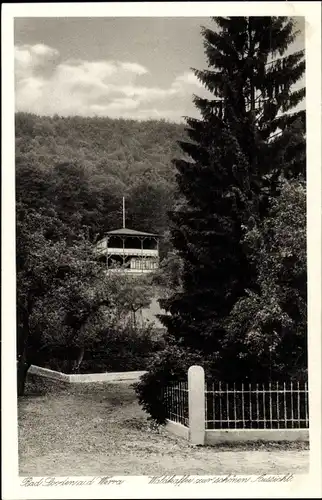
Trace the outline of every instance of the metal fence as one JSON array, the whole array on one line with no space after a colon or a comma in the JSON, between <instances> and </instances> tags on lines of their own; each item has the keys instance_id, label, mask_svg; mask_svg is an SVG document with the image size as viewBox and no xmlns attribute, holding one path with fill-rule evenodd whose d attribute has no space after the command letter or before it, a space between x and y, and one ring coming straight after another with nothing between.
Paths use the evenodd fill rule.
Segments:
<instances>
[{"instance_id":1,"label":"metal fence","mask_svg":"<svg viewBox=\"0 0 322 500\"><path fill-rule=\"evenodd\" d=\"M257 384L225 384L221 382L209 382L205 383L205 430L215 429L309 429L308 382L300 382ZM167 386L163 392L163 400L167 420L189 427L189 390L187 381L180 381Z\"/></svg>"},{"instance_id":2,"label":"metal fence","mask_svg":"<svg viewBox=\"0 0 322 500\"><path fill-rule=\"evenodd\" d=\"M188 385L187 381L182 381L171 384L164 389L163 396L164 406L165 404L166 417L170 420L181 424L188 427L189 423L188 393Z\"/></svg>"},{"instance_id":3,"label":"metal fence","mask_svg":"<svg viewBox=\"0 0 322 500\"><path fill-rule=\"evenodd\" d=\"M229 384L206 382L205 399L206 429L297 429L309 427L308 392L307 383L294 382L286 383L252 384Z\"/></svg>"}]
</instances>

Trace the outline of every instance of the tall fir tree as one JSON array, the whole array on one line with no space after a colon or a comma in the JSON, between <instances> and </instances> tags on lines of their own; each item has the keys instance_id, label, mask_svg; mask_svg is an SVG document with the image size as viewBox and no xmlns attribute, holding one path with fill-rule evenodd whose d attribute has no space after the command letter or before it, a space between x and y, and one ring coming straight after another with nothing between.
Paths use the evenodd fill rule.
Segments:
<instances>
[{"instance_id":1,"label":"tall fir tree","mask_svg":"<svg viewBox=\"0 0 322 500\"><path fill-rule=\"evenodd\" d=\"M266 215L270 197L278 195L279 177L305 177L305 111L290 112L305 97L305 89L293 89L305 72L304 51L287 54L297 35L294 20L284 17L215 17L214 21L217 27L216 31L206 28L202 30L208 63L208 70L194 70L197 77L211 94L211 98L194 97L194 101L201 114L201 119L186 118L189 141L180 143L185 158L174 160L177 171L177 182L184 199L182 207L171 214L171 228L173 243L183 261L182 289L161 304L169 314L161 318L168 331L169 341L211 355L223 377L233 376L233 372L222 355L222 346L228 317L237 301L250 289L256 289L256 269L250 264L242 242L245 231L261 221Z\"/></svg>"}]
</instances>

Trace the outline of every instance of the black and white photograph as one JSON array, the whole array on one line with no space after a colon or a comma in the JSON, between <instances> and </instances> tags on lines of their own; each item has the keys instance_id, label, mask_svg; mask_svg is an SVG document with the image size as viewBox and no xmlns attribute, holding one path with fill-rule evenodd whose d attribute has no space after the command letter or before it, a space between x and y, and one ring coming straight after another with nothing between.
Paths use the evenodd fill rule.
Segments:
<instances>
[{"instance_id":1,"label":"black and white photograph","mask_svg":"<svg viewBox=\"0 0 322 500\"><path fill-rule=\"evenodd\" d=\"M13 161L14 280L15 318L9 333L15 348L10 362L17 419L17 471L20 485L30 498L49 498L49 488L78 487L74 495L91 486L120 489L128 477L145 476L161 498L166 487L177 487L175 496L199 486L200 495L216 495L213 488L235 486L236 498L243 487L284 492L321 463L321 453L312 466L312 405L322 400L313 398L320 367L311 376L312 308L321 303L308 281L313 279L320 294L321 264L308 266L308 251L320 250L320 208L313 238L308 227L313 220L308 189L320 190L320 142L310 157L316 164L308 166L308 146L312 129L307 112L308 98L307 43L316 33L299 7L282 16L284 9L257 12L239 1L240 9L216 8L185 17L185 2L181 2L177 15L152 15L120 15L83 15L89 4L79 4L73 15L51 15L26 13L12 17L14 102L10 120L14 126ZM143 485L137 491L132 498L144 497ZM315 319L314 336L322 333ZM315 95L319 111L321 95ZM319 322L321 309L315 309Z\"/></svg>"}]
</instances>

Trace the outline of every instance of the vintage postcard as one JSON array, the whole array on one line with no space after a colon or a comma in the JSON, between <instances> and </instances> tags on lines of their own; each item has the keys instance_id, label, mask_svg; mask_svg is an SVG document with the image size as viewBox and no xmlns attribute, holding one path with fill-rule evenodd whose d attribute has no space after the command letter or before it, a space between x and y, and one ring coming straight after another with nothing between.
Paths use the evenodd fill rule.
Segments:
<instances>
[{"instance_id":1,"label":"vintage postcard","mask_svg":"<svg viewBox=\"0 0 322 500\"><path fill-rule=\"evenodd\" d=\"M320 2L124 2L88 3L3 3L2 32L2 237L2 402L3 496L5 500L73 498L311 498L321 497L321 6Z\"/></svg>"}]
</instances>

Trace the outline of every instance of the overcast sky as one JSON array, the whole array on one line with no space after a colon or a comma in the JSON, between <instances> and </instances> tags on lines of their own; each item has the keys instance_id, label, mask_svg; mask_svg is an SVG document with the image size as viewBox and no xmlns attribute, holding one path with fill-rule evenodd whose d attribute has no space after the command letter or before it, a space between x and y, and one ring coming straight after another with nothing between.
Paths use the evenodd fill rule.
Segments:
<instances>
[{"instance_id":1,"label":"overcast sky","mask_svg":"<svg viewBox=\"0 0 322 500\"><path fill-rule=\"evenodd\" d=\"M15 18L15 34L16 110L46 115L70 115L119 117L140 119L151 118L163 118L173 121L180 121L183 115L197 116L192 100L192 94L202 95L203 90L191 71L191 67L206 69L206 61L200 29L202 25L215 26L208 18L133 18ZM304 33L302 32L292 50L298 50L304 48ZM298 18L298 29L303 29L303 18Z\"/></svg>"}]
</instances>

